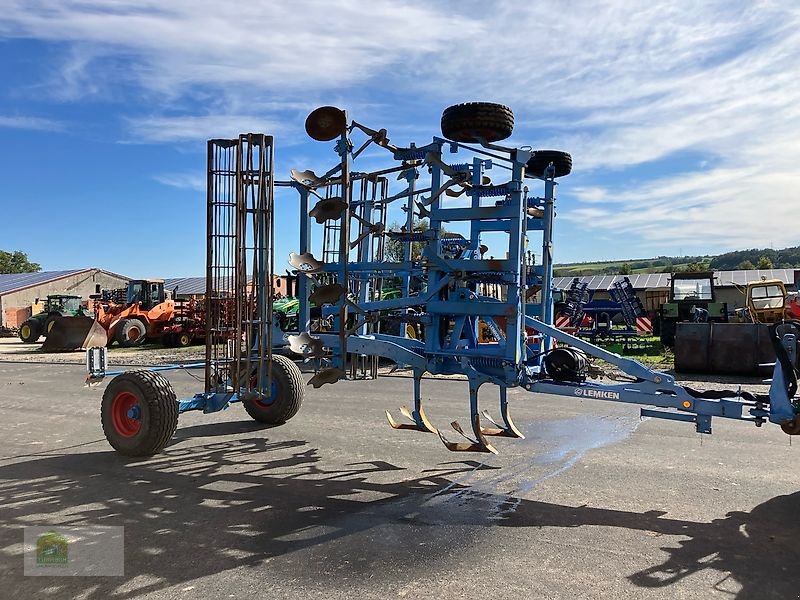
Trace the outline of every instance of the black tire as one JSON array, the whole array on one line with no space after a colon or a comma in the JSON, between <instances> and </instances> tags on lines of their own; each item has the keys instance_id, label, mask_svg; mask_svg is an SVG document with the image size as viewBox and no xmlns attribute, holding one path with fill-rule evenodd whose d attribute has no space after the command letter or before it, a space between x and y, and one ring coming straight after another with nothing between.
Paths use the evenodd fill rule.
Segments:
<instances>
[{"instance_id":1,"label":"black tire","mask_svg":"<svg viewBox=\"0 0 800 600\"><path fill-rule=\"evenodd\" d=\"M21 340L26 343L34 343L40 338L42 331L42 326L39 320L35 319L29 319L24 321L19 330L19 336Z\"/></svg>"},{"instance_id":2,"label":"black tire","mask_svg":"<svg viewBox=\"0 0 800 600\"><path fill-rule=\"evenodd\" d=\"M275 397L270 399L270 403L265 402L258 399L243 399L243 404L248 414L256 421L267 424L280 424L284 423L296 415L300 408L304 397L304 384L300 370L292 360L282 355L272 355L272 375L273 383L276 387Z\"/></svg>"},{"instance_id":3,"label":"black tire","mask_svg":"<svg viewBox=\"0 0 800 600\"><path fill-rule=\"evenodd\" d=\"M509 107L495 103L483 102L471 102L451 106L445 109L441 118L441 129L444 137L453 141L466 143L495 142L508 138L513 133L514 119L513 112Z\"/></svg>"},{"instance_id":4,"label":"black tire","mask_svg":"<svg viewBox=\"0 0 800 600\"><path fill-rule=\"evenodd\" d=\"M554 177L556 178L565 176L571 173L573 164L571 155L565 152L554 150L537 150L529 160L526 165L526 176L533 177L543 177L546 169L552 163L555 170Z\"/></svg>"},{"instance_id":5,"label":"black tire","mask_svg":"<svg viewBox=\"0 0 800 600\"><path fill-rule=\"evenodd\" d=\"M175 346L183 348L184 347L188 347L192 345L192 336L187 332L183 332L175 334Z\"/></svg>"},{"instance_id":6,"label":"black tire","mask_svg":"<svg viewBox=\"0 0 800 600\"><path fill-rule=\"evenodd\" d=\"M173 436L177 428L179 407L175 394L168 381L160 374L150 371L131 371L118 376L111 380L104 392L101 407L101 423L106 438L112 447L123 455L134 457L151 456L160 452ZM132 410L138 411L139 419L129 416Z\"/></svg>"},{"instance_id":7,"label":"black tire","mask_svg":"<svg viewBox=\"0 0 800 600\"><path fill-rule=\"evenodd\" d=\"M119 345L126 348L139 346L144 343L146 336L146 326L141 320L134 318L124 319L118 324L115 334L115 338Z\"/></svg>"},{"instance_id":8,"label":"black tire","mask_svg":"<svg viewBox=\"0 0 800 600\"><path fill-rule=\"evenodd\" d=\"M162 335L161 340L162 346L166 348L170 348L175 347L175 334L171 332L167 332Z\"/></svg>"}]
</instances>

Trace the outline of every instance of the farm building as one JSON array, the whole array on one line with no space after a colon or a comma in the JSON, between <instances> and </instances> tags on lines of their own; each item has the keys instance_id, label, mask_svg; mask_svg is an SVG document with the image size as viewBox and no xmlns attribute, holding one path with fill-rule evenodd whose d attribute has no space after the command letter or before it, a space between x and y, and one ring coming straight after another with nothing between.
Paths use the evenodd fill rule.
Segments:
<instances>
[{"instance_id":1,"label":"farm building","mask_svg":"<svg viewBox=\"0 0 800 600\"><path fill-rule=\"evenodd\" d=\"M204 296L206 292L206 277L186 277L184 278L169 278L165 279L165 290L173 294L174 299L183 299L198 298ZM291 296L293 291L291 283L287 276L273 275L273 287L275 295L286 296Z\"/></svg>"},{"instance_id":2,"label":"farm building","mask_svg":"<svg viewBox=\"0 0 800 600\"><path fill-rule=\"evenodd\" d=\"M59 271L47 271L32 273L8 274L0 274L0 325L11 328L17 327L34 312L37 299L43 301L48 295L63 294L80 296L83 300L87 300L91 294L99 293L101 289L115 289L125 287L130 278L97 268L80 269Z\"/></svg>"},{"instance_id":3,"label":"farm building","mask_svg":"<svg viewBox=\"0 0 800 600\"><path fill-rule=\"evenodd\" d=\"M789 290L797 290L796 286L800 279L800 270L786 269L773 269L769 270L715 271L715 288L717 301L727 303L729 311L744 305L744 296L741 289L746 283L763 279L778 279L783 281ZM660 273L658 274L636 274L628 275L633 287L646 310L655 312L662 303L667 301L670 287L670 273ZM607 300L611 298L607 291L614 281L622 279L622 275L584 276L578 278L588 283L587 289L594 292L594 298ZM574 277L556 277L553 286L560 289L568 289Z\"/></svg>"}]
</instances>

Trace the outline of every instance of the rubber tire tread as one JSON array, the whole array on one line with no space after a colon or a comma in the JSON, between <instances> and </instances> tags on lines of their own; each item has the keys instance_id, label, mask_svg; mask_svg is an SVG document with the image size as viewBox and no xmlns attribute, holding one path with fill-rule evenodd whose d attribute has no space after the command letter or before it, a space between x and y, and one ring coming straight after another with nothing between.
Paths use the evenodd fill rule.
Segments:
<instances>
[{"instance_id":1,"label":"rubber tire tread","mask_svg":"<svg viewBox=\"0 0 800 600\"><path fill-rule=\"evenodd\" d=\"M140 319L134 318L125 318L119 323L115 332L115 338L120 347L127 348L136 347L142 345L146 338L147 327ZM129 325L133 325L133 321L137 323L143 333L141 337L134 341L130 341L127 337L126 332L126 327Z\"/></svg>"},{"instance_id":2,"label":"rubber tire tread","mask_svg":"<svg viewBox=\"0 0 800 600\"><path fill-rule=\"evenodd\" d=\"M168 381L161 375L152 371L139 370L124 373L111 380L104 393L101 405L101 422L104 434L112 447L123 455L133 457L143 457L152 456L162 451L174 435L178 425L179 407L175 393ZM118 435L111 420L111 406L114 398L119 391L129 391L139 396L142 413L142 425L140 430L134 437L126 438Z\"/></svg>"},{"instance_id":3,"label":"rubber tire tread","mask_svg":"<svg viewBox=\"0 0 800 600\"><path fill-rule=\"evenodd\" d=\"M283 424L297 414L303 402L305 387L301 372L295 363L287 357L275 354L272 358L272 377L277 379L278 384L277 397L274 403L268 407L259 406L254 400L243 400L243 404L248 414L257 422L274 425Z\"/></svg>"},{"instance_id":4,"label":"rubber tire tread","mask_svg":"<svg viewBox=\"0 0 800 600\"><path fill-rule=\"evenodd\" d=\"M512 135L514 124L514 116L512 110L508 107L500 104L485 102L470 102L450 106L444 110L441 119L441 130L444 137L453 141L468 143L477 143L481 141L474 134L479 133L483 140L490 143L504 140Z\"/></svg>"},{"instance_id":5,"label":"rubber tire tread","mask_svg":"<svg viewBox=\"0 0 800 600\"><path fill-rule=\"evenodd\" d=\"M526 165L526 176L535 177L543 177L545 170L552 161L555 169L554 177L559 178L570 174L572 170L573 164L572 158L570 154L562 151L552 150L537 150L529 160Z\"/></svg>"},{"instance_id":6,"label":"rubber tire tread","mask_svg":"<svg viewBox=\"0 0 800 600\"><path fill-rule=\"evenodd\" d=\"M29 319L23 322L23 326L27 324L30 328L31 334L28 339L23 339L21 333L22 327L20 327L20 340L26 343L34 343L40 338L42 334L42 330L41 325L37 319Z\"/></svg>"}]
</instances>

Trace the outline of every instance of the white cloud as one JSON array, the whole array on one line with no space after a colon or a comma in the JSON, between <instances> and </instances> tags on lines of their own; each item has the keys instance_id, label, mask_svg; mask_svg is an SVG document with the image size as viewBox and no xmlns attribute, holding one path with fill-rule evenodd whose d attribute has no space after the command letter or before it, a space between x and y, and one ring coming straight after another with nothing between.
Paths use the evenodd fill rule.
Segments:
<instances>
[{"instance_id":1,"label":"white cloud","mask_svg":"<svg viewBox=\"0 0 800 600\"><path fill-rule=\"evenodd\" d=\"M127 119L130 137L124 141L128 143L189 142L193 143L213 138L233 138L244 132L265 132L278 133L286 130L285 126L256 115L238 114L217 114L198 116L151 116Z\"/></svg>"},{"instance_id":2,"label":"white cloud","mask_svg":"<svg viewBox=\"0 0 800 600\"><path fill-rule=\"evenodd\" d=\"M0 38L34 38L66 45L56 86L67 99L119 88L134 90L152 109L143 117L128 117L129 141L180 143L252 130L276 133L282 146L303 139L302 120L313 105L328 103L351 107L351 116L376 128L406 122L388 131L400 143L423 127L436 127L435 106L484 98L514 106L518 122L514 142L571 151L576 173L562 183L559 219L602 226L643 247L690 240L725 247L797 243L787 224L798 221L796 168L800 161L800 6L793 0L632 3L620 0L599 4L591 1L522 3L467 0L434 3L411 0L401 3L391 0L320 2L308 0L244 2L234 10L213 0L119 0L103 2L84 0L6 0ZM663 175L671 160L680 163L669 177Z\"/></svg>"},{"instance_id":3,"label":"white cloud","mask_svg":"<svg viewBox=\"0 0 800 600\"><path fill-rule=\"evenodd\" d=\"M401 70L409 54L430 53L448 45L446 34L455 30L466 36L478 28L464 15L430 8L423 3L398 3L391 0L372 0L368 7L354 0L346 0L335 3L303 0L238 3L235 9L214 0L150 0L99 2L80 0L6 0L0 34L6 37L29 37L94 47L98 55L129 55L136 59L129 73L119 72L121 79L136 79L142 87L164 93L178 93L189 84L249 84L258 89L289 90L336 89L370 78L391 65Z\"/></svg>"},{"instance_id":4,"label":"white cloud","mask_svg":"<svg viewBox=\"0 0 800 600\"><path fill-rule=\"evenodd\" d=\"M206 174L199 172L187 172L185 173L167 173L154 175L153 179L165 185L180 189L196 191L206 191Z\"/></svg>"},{"instance_id":5,"label":"white cloud","mask_svg":"<svg viewBox=\"0 0 800 600\"><path fill-rule=\"evenodd\" d=\"M46 118L27 116L4 116L0 115L0 128L6 128L45 131L61 131L65 129L64 123Z\"/></svg>"}]
</instances>

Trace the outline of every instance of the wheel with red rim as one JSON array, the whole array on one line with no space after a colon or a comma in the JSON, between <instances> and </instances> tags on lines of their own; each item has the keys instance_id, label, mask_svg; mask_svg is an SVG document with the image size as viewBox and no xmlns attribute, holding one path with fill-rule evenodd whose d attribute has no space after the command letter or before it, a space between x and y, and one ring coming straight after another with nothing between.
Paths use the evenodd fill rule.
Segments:
<instances>
[{"instance_id":1,"label":"wheel with red rim","mask_svg":"<svg viewBox=\"0 0 800 600\"><path fill-rule=\"evenodd\" d=\"M111 410L111 417L113 426L116 433L124 437L132 437L141 430L141 409L139 400L136 395L128 391L119 391L112 399Z\"/></svg>"},{"instance_id":2,"label":"wheel with red rim","mask_svg":"<svg viewBox=\"0 0 800 600\"><path fill-rule=\"evenodd\" d=\"M252 393L241 400L248 414L255 420L262 423L275 425L284 423L296 415L300 408L304 397L304 384L300 370L292 360L284 356L273 354L271 368L271 382L268 393ZM256 387L257 374L255 371L251 377L251 387ZM266 379L269 365L265 364L262 368L262 378Z\"/></svg>"},{"instance_id":3,"label":"wheel with red rim","mask_svg":"<svg viewBox=\"0 0 800 600\"><path fill-rule=\"evenodd\" d=\"M174 434L178 420L178 404L175 394L167 380L159 374L151 371L131 371L118 376L111 380L104 393L101 408L101 421L104 433L111 446L121 453L128 456L151 456L163 450Z\"/></svg>"}]
</instances>

